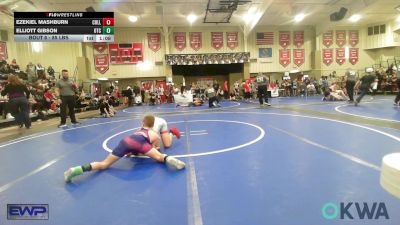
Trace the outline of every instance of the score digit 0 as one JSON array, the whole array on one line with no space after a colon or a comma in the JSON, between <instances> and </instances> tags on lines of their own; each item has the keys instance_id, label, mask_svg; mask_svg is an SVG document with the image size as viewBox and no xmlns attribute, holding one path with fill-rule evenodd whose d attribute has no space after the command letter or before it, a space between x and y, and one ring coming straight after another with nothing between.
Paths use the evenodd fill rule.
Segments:
<instances>
[{"instance_id":1,"label":"score digit 0","mask_svg":"<svg viewBox=\"0 0 400 225\"><path fill-rule=\"evenodd\" d=\"M114 26L114 18L103 18L103 26Z\"/></svg>"},{"instance_id":2,"label":"score digit 0","mask_svg":"<svg viewBox=\"0 0 400 225\"><path fill-rule=\"evenodd\" d=\"M110 26L103 26L103 34L109 35L113 35L114 33L114 27L112 26L108 27Z\"/></svg>"}]
</instances>

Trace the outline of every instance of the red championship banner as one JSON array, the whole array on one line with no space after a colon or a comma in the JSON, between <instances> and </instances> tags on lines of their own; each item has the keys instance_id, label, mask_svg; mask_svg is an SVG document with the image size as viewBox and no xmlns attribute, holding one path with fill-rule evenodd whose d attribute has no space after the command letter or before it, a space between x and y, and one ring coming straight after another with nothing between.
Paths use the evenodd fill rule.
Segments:
<instances>
[{"instance_id":1,"label":"red championship banner","mask_svg":"<svg viewBox=\"0 0 400 225\"><path fill-rule=\"evenodd\" d=\"M232 50L236 48L238 45L238 32L226 32L227 46L229 48Z\"/></svg>"},{"instance_id":2,"label":"red championship banner","mask_svg":"<svg viewBox=\"0 0 400 225\"><path fill-rule=\"evenodd\" d=\"M302 46L303 46L304 42L304 31L294 31L293 38L293 42L296 47L299 48Z\"/></svg>"},{"instance_id":3,"label":"red championship banner","mask_svg":"<svg viewBox=\"0 0 400 225\"><path fill-rule=\"evenodd\" d=\"M328 49L333 43L333 31L331 30L329 31L328 31L324 33L323 34L323 45L325 45Z\"/></svg>"},{"instance_id":4,"label":"red championship banner","mask_svg":"<svg viewBox=\"0 0 400 225\"><path fill-rule=\"evenodd\" d=\"M279 58L280 64L284 67L286 67L289 63L290 65L291 59L291 53L290 49L280 49L279 52Z\"/></svg>"},{"instance_id":5,"label":"red championship banner","mask_svg":"<svg viewBox=\"0 0 400 225\"><path fill-rule=\"evenodd\" d=\"M336 51L336 62L340 65L342 65L345 61L345 49L343 48L337 48Z\"/></svg>"},{"instance_id":6,"label":"red championship banner","mask_svg":"<svg viewBox=\"0 0 400 225\"><path fill-rule=\"evenodd\" d=\"M356 30L350 30L349 33L349 44L353 47L355 47L359 42L359 32Z\"/></svg>"},{"instance_id":7,"label":"red championship banner","mask_svg":"<svg viewBox=\"0 0 400 225\"><path fill-rule=\"evenodd\" d=\"M107 43L103 42L98 42L100 43L93 43L93 47L97 52L102 53L107 49Z\"/></svg>"},{"instance_id":8,"label":"red championship banner","mask_svg":"<svg viewBox=\"0 0 400 225\"><path fill-rule=\"evenodd\" d=\"M304 62L305 56L305 50L303 49L294 49L293 52L293 58L294 62L297 66L301 66Z\"/></svg>"},{"instance_id":9,"label":"red championship banner","mask_svg":"<svg viewBox=\"0 0 400 225\"><path fill-rule=\"evenodd\" d=\"M181 51L186 48L186 33L184 32L174 32L173 35L174 38L174 42L175 48L179 50L180 51Z\"/></svg>"},{"instance_id":10,"label":"red championship banner","mask_svg":"<svg viewBox=\"0 0 400 225\"><path fill-rule=\"evenodd\" d=\"M217 50L218 50L223 47L223 32L211 32L211 39L212 47L216 49Z\"/></svg>"},{"instance_id":11,"label":"red championship banner","mask_svg":"<svg viewBox=\"0 0 400 225\"><path fill-rule=\"evenodd\" d=\"M346 31L342 30L337 30L336 33L336 43L338 47L341 47L345 45L346 43Z\"/></svg>"},{"instance_id":12,"label":"red championship banner","mask_svg":"<svg viewBox=\"0 0 400 225\"><path fill-rule=\"evenodd\" d=\"M6 60L8 57L7 51L7 47L6 42L0 42L0 60Z\"/></svg>"},{"instance_id":13,"label":"red championship banner","mask_svg":"<svg viewBox=\"0 0 400 225\"><path fill-rule=\"evenodd\" d=\"M322 58L323 56L323 63L328 66L333 62L333 49L323 49Z\"/></svg>"},{"instance_id":14,"label":"red championship banner","mask_svg":"<svg viewBox=\"0 0 400 225\"><path fill-rule=\"evenodd\" d=\"M290 31L280 31L279 34L279 43L281 47L286 48L290 45Z\"/></svg>"},{"instance_id":15,"label":"red championship banner","mask_svg":"<svg viewBox=\"0 0 400 225\"><path fill-rule=\"evenodd\" d=\"M196 51L198 51L202 46L202 33L200 32L190 32L189 35L189 39L190 47Z\"/></svg>"},{"instance_id":16,"label":"red championship banner","mask_svg":"<svg viewBox=\"0 0 400 225\"><path fill-rule=\"evenodd\" d=\"M152 51L157 52L161 47L161 34L159 33L147 33L148 42L148 46Z\"/></svg>"},{"instance_id":17,"label":"red championship banner","mask_svg":"<svg viewBox=\"0 0 400 225\"><path fill-rule=\"evenodd\" d=\"M358 62L359 56L359 49L357 48L350 48L349 51L349 62L353 65L354 65Z\"/></svg>"},{"instance_id":18,"label":"red championship banner","mask_svg":"<svg viewBox=\"0 0 400 225\"><path fill-rule=\"evenodd\" d=\"M102 74L103 74L109 69L108 56L107 54L101 54L97 55L94 55L95 66L96 70L97 71Z\"/></svg>"}]
</instances>

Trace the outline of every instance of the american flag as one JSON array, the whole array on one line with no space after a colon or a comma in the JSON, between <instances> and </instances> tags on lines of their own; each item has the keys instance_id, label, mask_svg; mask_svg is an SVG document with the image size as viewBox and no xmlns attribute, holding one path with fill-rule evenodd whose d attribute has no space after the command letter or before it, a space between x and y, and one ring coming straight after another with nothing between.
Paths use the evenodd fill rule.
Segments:
<instances>
[{"instance_id":1,"label":"american flag","mask_svg":"<svg viewBox=\"0 0 400 225\"><path fill-rule=\"evenodd\" d=\"M261 33L257 33L256 36L256 45L273 45L274 39L274 33L272 32L263 32Z\"/></svg>"}]
</instances>

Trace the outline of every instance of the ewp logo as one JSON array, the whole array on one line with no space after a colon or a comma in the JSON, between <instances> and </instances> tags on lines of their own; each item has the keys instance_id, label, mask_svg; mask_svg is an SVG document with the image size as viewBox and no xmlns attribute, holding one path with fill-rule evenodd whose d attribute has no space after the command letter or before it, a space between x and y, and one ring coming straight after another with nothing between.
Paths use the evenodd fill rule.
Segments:
<instances>
[{"instance_id":1,"label":"ewp logo","mask_svg":"<svg viewBox=\"0 0 400 225\"><path fill-rule=\"evenodd\" d=\"M340 203L340 211L337 204L330 202L327 203L322 206L322 214L325 219L330 220L337 218L340 213L340 219L349 219L354 220L354 215L359 217L355 219L379 219L383 218L386 219L390 219L386 208L385 203L379 202L381 203L374 202L372 205L365 202L361 203L355 202L356 203L351 202L347 203Z\"/></svg>"},{"instance_id":2,"label":"ewp logo","mask_svg":"<svg viewBox=\"0 0 400 225\"><path fill-rule=\"evenodd\" d=\"M48 220L49 218L49 208L48 204L7 204L7 219L10 220Z\"/></svg>"}]
</instances>

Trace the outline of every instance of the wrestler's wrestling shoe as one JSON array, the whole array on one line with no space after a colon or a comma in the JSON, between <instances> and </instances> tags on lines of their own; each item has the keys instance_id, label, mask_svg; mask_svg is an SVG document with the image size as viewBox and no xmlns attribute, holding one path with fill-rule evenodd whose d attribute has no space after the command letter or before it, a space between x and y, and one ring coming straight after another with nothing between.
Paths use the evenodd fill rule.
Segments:
<instances>
[{"instance_id":1,"label":"wrestler's wrestling shoe","mask_svg":"<svg viewBox=\"0 0 400 225\"><path fill-rule=\"evenodd\" d=\"M72 178L83 173L82 167L78 166L76 167L71 168L64 172L64 178L65 182L69 183L70 181L71 183Z\"/></svg>"},{"instance_id":2,"label":"wrestler's wrestling shoe","mask_svg":"<svg viewBox=\"0 0 400 225\"><path fill-rule=\"evenodd\" d=\"M176 127L172 127L170 130L170 132L174 135L179 139L181 136L180 132Z\"/></svg>"},{"instance_id":3,"label":"wrestler's wrestling shoe","mask_svg":"<svg viewBox=\"0 0 400 225\"><path fill-rule=\"evenodd\" d=\"M180 170L184 168L185 167L185 163L173 157L169 156L165 159L167 164L173 167L178 170Z\"/></svg>"}]
</instances>

